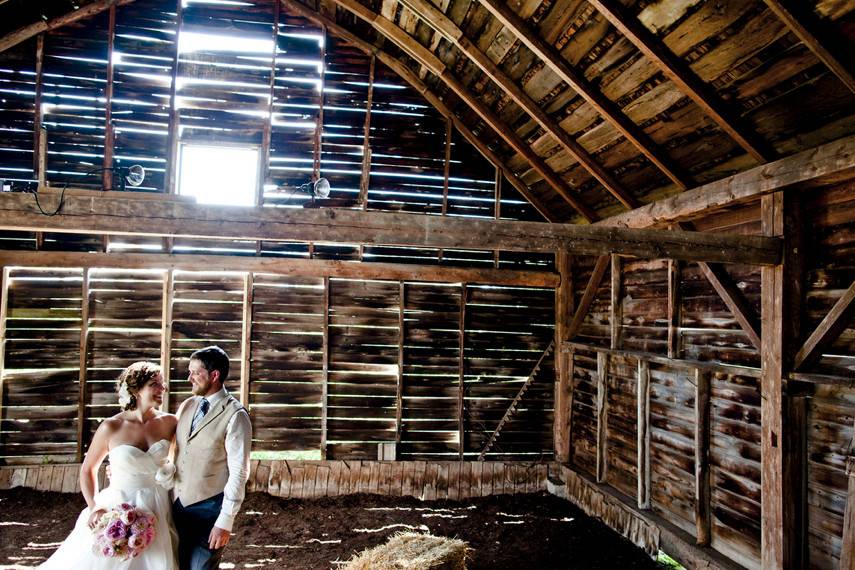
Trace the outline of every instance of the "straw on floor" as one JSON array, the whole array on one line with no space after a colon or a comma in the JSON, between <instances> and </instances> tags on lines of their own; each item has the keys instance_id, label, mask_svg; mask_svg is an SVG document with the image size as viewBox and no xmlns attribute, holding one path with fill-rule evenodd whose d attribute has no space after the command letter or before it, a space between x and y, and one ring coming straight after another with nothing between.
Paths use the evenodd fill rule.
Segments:
<instances>
[{"instance_id":1,"label":"straw on floor","mask_svg":"<svg viewBox=\"0 0 855 570\"><path fill-rule=\"evenodd\" d=\"M409 532L404 532L391 537L387 543L364 551L353 558L344 566L344 570L464 570L468 547L465 542L461 540Z\"/></svg>"}]
</instances>

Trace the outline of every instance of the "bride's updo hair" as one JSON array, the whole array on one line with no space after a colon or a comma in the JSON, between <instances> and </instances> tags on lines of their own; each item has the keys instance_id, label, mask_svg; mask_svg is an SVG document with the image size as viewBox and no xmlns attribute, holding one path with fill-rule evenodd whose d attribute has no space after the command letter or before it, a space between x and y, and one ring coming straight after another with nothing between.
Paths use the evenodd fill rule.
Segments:
<instances>
[{"instance_id":1,"label":"bride's updo hair","mask_svg":"<svg viewBox=\"0 0 855 570\"><path fill-rule=\"evenodd\" d=\"M152 362L140 361L132 364L125 369L118 378L116 387L119 398L119 405L123 411L132 410L136 409L137 405L137 395L140 389L146 385L149 381L161 373L161 366Z\"/></svg>"}]
</instances>

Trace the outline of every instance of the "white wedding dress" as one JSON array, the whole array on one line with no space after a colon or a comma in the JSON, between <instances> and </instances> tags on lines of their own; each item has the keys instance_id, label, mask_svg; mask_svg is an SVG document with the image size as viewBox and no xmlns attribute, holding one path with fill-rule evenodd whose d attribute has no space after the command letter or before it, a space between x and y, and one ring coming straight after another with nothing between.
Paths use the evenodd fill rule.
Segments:
<instances>
[{"instance_id":1,"label":"white wedding dress","mask_svg":"<svg viewBox=\"0 0 855 570\"><path fill-rule=\"evenodd\" d=\"M84 509L77 520L74 529L58 549L40 568L51 570L173 570L177 568L175 552L177 548L177 537L172 519L171 504L167 487L171 485L172 471L167 459L170 443L164 439L155 443L146 452L132 445L122 444L109 451L111 471L110 485L95 495L96 506L109 509L123 502L129 503L153 513L156 517L156 536L148 548L137 557L124 561L118 558L109 558L93 553L93 535L88 526L89 508Z\"/></svg>"}]
</instances>

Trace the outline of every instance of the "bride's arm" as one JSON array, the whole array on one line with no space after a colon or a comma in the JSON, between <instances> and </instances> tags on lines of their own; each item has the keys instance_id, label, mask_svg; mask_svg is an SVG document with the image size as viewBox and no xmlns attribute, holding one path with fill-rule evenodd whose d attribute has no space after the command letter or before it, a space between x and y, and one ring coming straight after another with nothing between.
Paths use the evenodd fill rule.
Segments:
<instances>
[{"instance_id":1,"label":"bride's arm","mask_svg":"<svg viewBox=\"0 0 855 570\"><path fill-rule=\"evenodd\" d=\"M80 483L81 491L88 506L93 516L95 505L94 497L97 491L97 473L109 450L109 438L111 430L107 421L104 421L97 429L81 466L80 475ZM90 524L92 521L92 517L90 517Z\"/></svg>"}]
</instances>

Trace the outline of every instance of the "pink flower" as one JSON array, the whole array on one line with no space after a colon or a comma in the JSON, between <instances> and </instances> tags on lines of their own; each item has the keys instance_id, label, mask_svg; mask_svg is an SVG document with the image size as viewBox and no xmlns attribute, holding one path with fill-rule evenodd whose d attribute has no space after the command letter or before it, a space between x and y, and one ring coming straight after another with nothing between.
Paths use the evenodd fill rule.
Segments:
<instances>
[{"instance_id":1,"label":"pink flower","mask_svg":"<svg viewBox=\"0 0 855 570\"><path fill-rule=\"evenodd\" d=\"M128 546L132 549L136 550L141 548L145 546L145 537L141 535L136 534L132 534L128 540Z\"/></svg>"},{"instance_id":2,"label":"pink flower","mask_svg":"<svg viewBox=\"0 0 855 570\"><path fill-rule=\"evenodd\" d=\"M126 525L120 520L115 520L106 528L105 533L108 538L112 540L116 540L124 537L127 529Z\"/></svg>"},{"instance_id":3,"label":"pink flower","mask_svg":"<svg viewBox=\"0 0 855 570\"><path fill-rule=\"evenodd\" d=\"M156 517L152 514L127 503L122 503L115 508L105 513L93 531L93 551L100 556L118 558L125 560L138 556L142 552L150 545L156 534Z\"/></svg>"}]
</instances>

